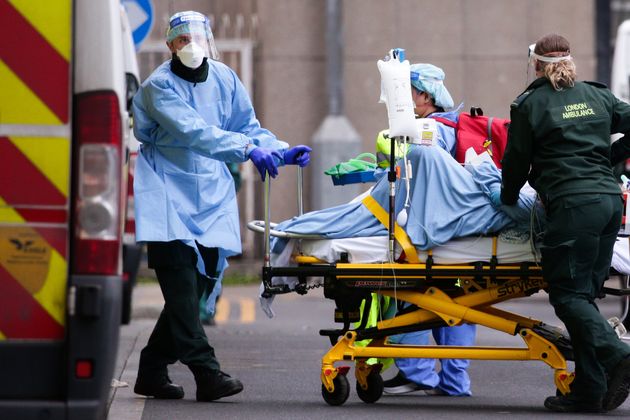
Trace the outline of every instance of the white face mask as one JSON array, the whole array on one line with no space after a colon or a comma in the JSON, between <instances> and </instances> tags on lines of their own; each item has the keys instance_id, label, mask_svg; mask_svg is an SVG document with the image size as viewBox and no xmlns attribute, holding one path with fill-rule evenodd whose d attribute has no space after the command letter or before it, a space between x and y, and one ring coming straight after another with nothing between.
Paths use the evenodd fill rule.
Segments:
<instances>
[{"instance_id":1,"label":"white face mask","mask_svg":"<svg viewBox=\"0 0 630 420\"><path fill-rule=\"evenodd\" d=\"M194 69L198 68L202 63L205 56L205 52L203 48L194 42L190 42L176 53L182 63L187 67Z\"/></svg>"}]
</instances>

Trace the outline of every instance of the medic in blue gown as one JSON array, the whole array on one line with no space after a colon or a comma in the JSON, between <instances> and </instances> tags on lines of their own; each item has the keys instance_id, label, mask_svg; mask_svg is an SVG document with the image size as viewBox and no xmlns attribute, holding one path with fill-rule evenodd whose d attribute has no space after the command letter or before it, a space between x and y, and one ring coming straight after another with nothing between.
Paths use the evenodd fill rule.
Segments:
<instances>
[{"instance_id":1,"label":"medic in blue gown","mask_svg":"<svg viewBox=\"0 0 630 420\"><path fill-rule=\"evenodd\" d=\"M170 17L165 41L173 57L159 66L144 82L133 100L134 132L141 145L134 179L136 231L137 241L147 243L148 265L155 270L165 301L165 305L146 346L142 351L134 393L164 399L178 399L184 396L183 387L172 383L168 375L167 366L178 361L188 366L196 379L196 401L210 401L238 393L243 389L242 382L221 371L213 349L209 344L199 318L198 303L207 283L219 279L229 256L241 253L238 210L234 182L226 163L251 160L264 180L266 173L275 178L279 166L286 164L305 166L309 163L311 148L304 146L290 147L261 126L255 115L249 96L235 73L219 61L207 16L187 10Z\"/></svg>"}]
</instances>

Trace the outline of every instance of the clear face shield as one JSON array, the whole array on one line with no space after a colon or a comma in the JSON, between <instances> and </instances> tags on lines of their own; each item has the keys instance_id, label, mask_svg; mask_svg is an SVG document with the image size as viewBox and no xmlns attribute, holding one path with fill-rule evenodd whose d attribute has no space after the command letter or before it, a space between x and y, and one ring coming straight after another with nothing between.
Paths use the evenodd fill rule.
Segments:
<instances>
[{"instance_id":1,"label":"clear face shield","mask_svg":"<svg viewBox=\"0 0 630 420\"><path fill-rule=\"evenodd\" d=\"M533 59L534 54L535 44L531 44L528 48L528 60L526 78L526 87L530 85L536 78L536 71L535 67L536 65L534 57Z\"/></svg>"},{"instance_id":2,"label":"clear face shield","mask_svg":"<svg viewBox=\"0 0 630 420\"><path fill-rule=\"evenodd\" d=\"M199 58L210 58L217 61L219 57L210 27L208 18L202 14L195 12L182 12L176 14L170 19L167 34L167 42L171 42L179 38L179 40L186 43L184 47L178 49L177 54L187 66L186 60L192 65L200 63Z\"/></svg>"}]
</instances>

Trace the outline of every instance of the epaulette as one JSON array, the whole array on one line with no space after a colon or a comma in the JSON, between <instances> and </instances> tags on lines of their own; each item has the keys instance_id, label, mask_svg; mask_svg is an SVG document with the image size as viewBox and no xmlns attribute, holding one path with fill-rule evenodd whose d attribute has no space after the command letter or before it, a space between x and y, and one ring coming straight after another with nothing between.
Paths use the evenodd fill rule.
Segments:
<instances>
[{"instance_id":1,"label":"epaulette","mask_svg":"<svg viewBox=\"0 0 630 420\"><path fill-rule=\"evenodd\" d=\"M534 90L535 89L528 89L518 96L511 104L511 108L516 108L520 106L529 96Z\"/></svg>"},{"instance_id":2,"label":"epaulette","mask_svg":"<svg viewBox=\"0 0 630 420\"><path fill-rule=\"evenodd\" d=\"M609 87L605 84L600 82L594 81L583 81L588 84L596 87L601 88L607 89Z\"/></svg>"}]
</instances>

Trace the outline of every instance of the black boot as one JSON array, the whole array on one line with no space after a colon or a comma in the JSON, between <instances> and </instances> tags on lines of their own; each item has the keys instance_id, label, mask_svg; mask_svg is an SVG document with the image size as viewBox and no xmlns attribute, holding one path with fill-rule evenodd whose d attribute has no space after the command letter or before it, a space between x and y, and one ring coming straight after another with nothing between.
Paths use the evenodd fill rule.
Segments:
<instances>
[{"instance_id":1,"label":"black boot","mask_svg":"<svg viewBox=\"0 0 630 420\"><path fill-rule=\"evenodd\" d=\"M233 378L221 371L215 371L207 369L197 368L191 367L197 385L196 398L197 401L212 401L239 393L243 390L243 384L237 379Z\"/></svg>"},{"instance_id":2,"label":"black boot","mask_svg":"<svg viewBox=\"0 0 630 420\"><path fill-rule=\"evenodd\" d=\"M619 362L613 371L609 376L607 393L604 395L603 404L604 408L608 411L612 411L624 403L630 392L630 357L627 357L620 362Z\"/></svg>"},{"instance_id":3,"label":"black boot","mask_svg":"<svg viewBox=\"0 0 630 420\"><path fill-rule=\"evenodd\" d=\"M562 395L564 396L552 396L545 399L544 406L549 409L556 412L577 412L600 413L604 413L605 411L600 400L590 401L583 401L572 398L569 394L568 396Z\"/></svg>"},{"instance_id":4,"label":"black boot","mask_svg":"<svg viewBox=\"0 0 630 420\"><path fill-rule=\"evenodd\" d=\"M184 396L184 391L182 386L172 383L166 372L154 373L139 373L134 388L134 393L158 399L182 399Z\"/></svg>"}]
</instances>

